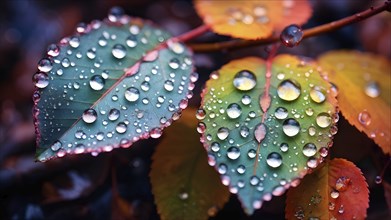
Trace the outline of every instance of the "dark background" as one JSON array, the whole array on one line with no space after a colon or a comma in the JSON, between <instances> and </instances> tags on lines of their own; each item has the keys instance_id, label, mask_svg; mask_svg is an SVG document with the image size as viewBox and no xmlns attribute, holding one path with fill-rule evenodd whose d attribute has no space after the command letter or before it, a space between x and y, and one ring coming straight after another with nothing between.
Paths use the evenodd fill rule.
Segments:
<instances>
[{"instance_id":1,"label":"dark background","mask_svg":"<svg viewBox=\"0 0 391 220\"><path fill-rule=\"evenodd\" d=\"M89 155L84 155L56 160L45 163L34 162L35 138L31 110L33 85L30 79L36 70L37 63L45 54L48 45L59 41L62 37L71 35L79 22L89 22L94 19L103 19L112 6L119 5L130 15L149 19L167 29L175 36L202 24L194 10L191 1L115 0L98 0L94 1L62 0L2 0L0 4L0 219L121 219L118 201L124 202L126 211L135 219L159 219L154 203L148 176L153 151L159 140L147 140L136 143L129 149L120 149L94 157ZM391 24L390 13L383 13L358 24L349 26L334 32L304 40L299 46L293 49L282 48L279 53L286 52L311 57L315 57L326 51L336 49L355 49L369 51L391 58ZM362 169L370 188L370 207L368 211L368 219L386 219L390 217L381 184L375 184L375 176L379 174L388 159L372 141L349 124L341 117L339 124L339 132L335 138L335 143L331 151L331 157L341 157L349 159ZM232 59L249 55L266 56L265 47L252 47L254 48L195 55L195 62L200 76L190 105L197 107L200 101L199 93L210 72ZM314 9L313 17L304 27L311 27L344 17L376 5L376 1L338 0L321 0L312 2ZM232 196L228 204L213 219L284 219L284 196L275 198L268 202L252 216L248 217L244 214L236 197ZM195 41L209 42L225 40L230 38L208 33ZM383 180L390 182L390 168Z\"/></svg>"}]
</instances>

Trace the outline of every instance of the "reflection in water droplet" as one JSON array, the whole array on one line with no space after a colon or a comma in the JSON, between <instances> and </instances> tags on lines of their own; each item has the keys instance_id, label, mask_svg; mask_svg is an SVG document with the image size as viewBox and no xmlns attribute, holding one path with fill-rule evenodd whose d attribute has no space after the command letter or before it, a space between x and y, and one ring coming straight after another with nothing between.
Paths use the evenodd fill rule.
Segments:
<instances>
[{"instance_id":1,"label":"reflection in water droplet","mask_svg":"<svg viewBox=\"0 0 391 220\"><path fill-rule=\"evenodd\" d=\"M153 138L159 138L162 134L162 130L159 128L153 128L150 133L150 136Z\"/></svg>"},{"instance_id":2,"label":"reflection in water droplet","mask_svg":"<svg viewBox=\"0 0 391 220\"><path fill-rule=\"evenodd\" d=\"M226 167L228 166L223 163L219 164L219 165L217 170L219 174L225 174L226 173L228 168Z\"/></svg>"},{"instance_id":3,"label":"reflection in water droplet","mask_svg":"<svg viewBox=\"0 0 391 220\"><path fill-rule=\"evenodd\" d=\"M247 105L249 105L251 102L251 97L248 95L243 95L242 99L241 100L242 104Z\"/></svg>"},{"instance_id":4,"label":"reflection in water droplet","mask_svg":"<svg viewBox=\"0 0 391 220\"><path fill-rule=\"evenodd\" d=\"M358 119L361 124L365 126L366 126L370 125L371 121L371 117L368 111L364 110L365 111L360 112L358 116Z\"/></svg>"},{"instance_id":5,"label":"reflection in water droplet","mask_svg":"<svg viewBox=\"0 0 391 220\"><path fill-rule=\"evenodd\" d=\"M228 117L232 119L236 119L236 118L240 117L240 116L242 112L241 108L238 104L234 103L231 103L227 108L226 112L227 112Z\"/></svg>"},{"instance_id":6,"label":"reflection in water droplet","mask_svg":"<svg viewBox=\"0 0 391 220\"><path fill-rule=\"evenodd\" d=\"M56 151L60 149L62 145L63 144L59 141L57 141L51 146L51 150L54 151Z\"/></svg>"},{"instance_id":7,"label":"reflection in water droplet","mask_svg":"<svg viewBox=\"0 0 391 220\"><path fill-rule=\"evenodd\" d=\"M283 152L287 152L289 148L289 145L286 143L281 143L280 146L280 150Z\"/></svg>"},{"instance_id":8,"label":"reflection in water droplet","mask_svg":"<svg viewBox=\"0 0 391 220\"><path fill-rule=\"evenodd\" d=\"M117 128L115 128L117 132L121 134L126 132L127 128L127 125L123 122L119 122L116 127Z\"/></svg>"},{"instance_id":9,"label":"reflection in water droplet","mask_svg":"<svg viewBox=\"0 0 391 220\"><path fill-rule=\"evenodd\" d=\"M266 161L269 166L275 168L279 167L282 163L282 157L279 153L274 152L270 153L267 157L267 160Z\"/></svg>"},{"instance_id":10,"label":"reflection in water droplet","mask_svg":"<svg viewBox=\"0 0 391 220\"><path fill-rule=\"evenodd\" d=\"M197 110L196 113L196 118L199 120L201 120L205 118L206 113L204 109L201 108Z\"/></svg>"},{"instance_id":11,"label":"reflection in water droplet","mask_svg":"<svg viewBox=\"0 0 391 220\"><path fill-rule=\"evenodd\" d=\"M217 136L220 140L224 140L228 137L229 133L229 129L225 127L220 127L222 128L219 128L217 132Z\"/></svg>"},{"instance_id":12,"label":"reflection in water droplet","mask_svg":"<svg viewBox=\"0 0 391 220\"><path fill-rule=\"evenodd\" d=\"M210 147L213 152L218 152L220 149L220 144L217 142L213 142Z\"/></svg>"},{"instance_id":13,"label":"reflection in water droplet","mask_svg":"<svg viewBox=\"0 0 391 220\"><path fill-rule=\"evenodd\" d=\"M98 91L103 89L105 84L105 80L101 77L103 76L97 75L93 75L95 76L92 76L89 82L90 87L94 90L97 90Z\"/></svg>"},{"instance_id":14,"label":"reflection in water droplet","mask_svg":"<svg viewBox=\"0 0 391 220\"><path fill-rule=\"evenodd\" d=\"M169 65L173 70L174 68L174 70L179 68L180 64L179 60L177 58L173 58L169 61Z\"/></svg>"},{"instance_id":15,"label":"reflection in water droplet","mask_svg":"<svg viewBox=\"0 0 391 220\"><path fill-rule=\"evenodd\" d=\"M140 95L140 93L138 89L134 87L128 87L130 88L126 89L125 94L125 98L130 102L134 102L138 100Z\"/></svg>"},{"instance_id":16,"label":"reflection in water droplet","mask_svg":"<svg viewBox=\"0 0 391 220\"><path fill-rule=\"evenodd\" d=\"M93 109L88 109L84 111L82 117L83 121L87 123L92 123L96 121L97 117L97 112Z\"/></svg>"},{"instance_id":17,"label":"reflection in water droplet","mask_svg":"<svg viewBox=\"0 0 391 220\"><path fill-rule=\"evenodd\" d=\"M318 165L318 160L316 158L312 157L310 157L307 162L307 166L310 168L316 168Z\"/></svg>"},{"instance_id":18,"label":"reflection in water droplet","mask_svg":"<svg viewBox=\"0 0 391 220\"><path fill-rule=\"evenodd\" d=\"M229 147L227 150L227 155L229 159L234 160L238 159L240 155L240 149L236 147Z\"/></svg>"},{"instance_id":19,"label":"reflection in water droplet","mask_svg":"<svg viewBox=\"0 0 391 220\"><path fill-rule=\"evenodd\" d=\"M252 159L256 157L256 151L254 149L250 149L249 151L248 149L248 155L247 153L248 157Z\"/></svg>"},{"instance_id":20,"label":"reflection in water droplet","mask_svg":"<svg viewBox=\"0 0 391 220\"><path fill-rule=\"evenodd\" d=\"M60 48L55 44L50 44L47 49L47 55L54 57L57 57L58 56L60 52Z\"/></svg>"},{"instance_id":21,"label":"reflection in water droplet","mask_svg":"<svg viewBox=\"0 0 391 220\"><path fill-rule=\"evenodd\" d=\"M282 107L278 107L278 109L277 107L274 114L277 119L283 119L287 118L288 114L288 110L286 108Z\"/></svg>"},{"instance_id":22,"label":"reflection in water droplet","mask_svg":"<svg viewBox=\"0 0 391 220\"><path fill-rule=\"evenodd\" d=\"M287 136L292 137L298 134L300 130L300 126L299 122L292 118L288 118L290 119L286 119L283 123L283 131Z\"/></svg>"},{"instance_id":23,"label":"reflection in water droplet","mask_svg":"<svg viewBox=\"0 0 391 220\"><path fill-rule=\"evenodd\" d=\"M137 37L135 35L131 35L126 39L126 43L128 47L133 48L137 46Z\"/></svg>"},{"instance_id":24,"label":"reflection in water droplet","mask_svg":"<svg viewBox=\"0 0 391 220\"><path fill-rule=\"evenodd\" d=\"M381 91L380 90L379 84L377 82L371 81L372 82L368 82L365 88L365 93L370 97L375 98L379 96Z\"/></svg>"},{"instance_id":25,"label":"reflection in water droplet","mask_svg":"<svg viewBox=\"0 0 391 220\"><path fill-rule=\"evenodd\" d=\"M49 82L49 78L47 74L43 72L38 72L33 75L33 81L34 85L38 88L44 88L48 86Z\"/></svg>"},{"instance_id":26,"label":"reflection in water droplet","mask_svg":"<svg viewBox=\"0 0 391 220\"><path fill-rule=\"evenodd\" d=\"M114 108L110 110L108 115L108 119L111 121L114 121L118 119L120 115L120 111L118 109Z\"/></svg>"},{"instance_id":27,"label":"reflection in water droplet","mask_svg":"<svg viewBox=\"0 0 391 220\"><path fill-rule=\"evenodd\" d=\"M305 144L302 150L302 152L305 156L310 157L315 155L317 151L317 148L315 144L311 143L306 143L308 144Z\"/></svg>"},{"instance_id":28,"label":"reflection in water droplet","mask_svg":"<svg viewBox=\"0 0 391 220\"><path fill-rule=\"evenodd\" d=\"M288 47L293 47L298 45L301 41L303 37L303 32L301 28L297 25L293 24L284 28L282 32L281 31L280 39L283 44Z\"/></svg>"},{"instance_id":29,"label":"reflection in water droplet","mask_svg":"<svg viewBox=\"0 0 391 220\"><path fill-rule=\"evenodd\" d=\"M254 74L250 71L246 70L242 70L236 74L233 81L233 85L239 90L244 91L248 91L252 89L256 86L256 78Z\"/></svg>"},{"instance_id":30,"label":"reflection in water droplet","mask_svg":"<svg viewBox=\"0 0 391 220\"><path fill-rule=\"evenodd\" d=\"M291 80L287 79L289 80L285 80L280 83L277 89L277 93L279 97L283 100L288 101L292 101L296 99L300 96L301 92L301 87L299 83L295 81Z\"/></svg>"},{"instance_id":31,"label":"reflection in water droplet","mask_svg":"<svg viewBox=\"0 0 391 220\"><path fill-rule=\"evenodd\" d=\"M173 91L174 87L174 84L171 80L167 80L164 82L164 86L165 90L169 91Z\"/></svg>"},{"instance_id":32,"label":"reflection in water droplet","mask_svg":"<svg viewBox=\"0 0 391 220\"><path fill-rule=\"evenodd\" d=\"M321 103L325 101L326 99L326 91L322 88L318 86L314 86L316 87L311 88L310 92L310 96L313 101L317 103Z\"/></svg>"},{"instance_id":33,"label":"reflection in water droplet","mask_svg":"<svg viewBox=\"0 0 391 220\"><path fill-rule=\"evenodd\" d=\"M50 71L51 70L53 66L51 61L49 59L45 58L41 59L38 63L38 70L39 70L46 73Z\"/></svg>"},{"instance_id":34,"label":"reflection in water droplet","mask_svg":"<svg viewBox=\"0 0 391 220\"><path fill-rule=\"evenodd\" d=\"M119 59L123 59L126 55L126 48L121 44L115 44L112 49L112 54L115 58Z\"/></svg>"},{"instance_id":35,"label":"reflection in water droplet","mask_svg":"<svg viewBox=\"0 0 391 220\"><path fill-rule=\"evenodd\" d=\"M319 127L324 128L325 128L331 125L332 120L329 114L324 112L319 114L318 114L316 118L316 122Z\"/></svg>"}]
</instances>

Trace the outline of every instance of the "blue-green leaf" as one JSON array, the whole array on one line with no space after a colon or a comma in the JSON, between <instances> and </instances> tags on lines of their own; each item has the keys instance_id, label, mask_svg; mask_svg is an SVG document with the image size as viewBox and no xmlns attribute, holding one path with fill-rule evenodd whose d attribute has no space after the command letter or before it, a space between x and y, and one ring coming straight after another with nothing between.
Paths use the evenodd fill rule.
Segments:
<instances>
[{"instance_id":1,"label":"blue-green leaf","mask_svg":"<svg viewBox=\"0 0 391 220\"><path fill-rule=\"evenodd\" d=\"M33 80L37 89L33 96L35 104L34 109L35 124L37 136L37 158L41 161L56 157L61 157L67 154L89 153L96 154L103 151L110 151L114 148L121 147L129 147L133 142L150 137L159 138L163 128L179 117L180 111L187 107L187 101L192 95L191 91L197 78L197 74L193 72L191 53L184 45L171 39L168 33L143 20L122 15L111 14L104 22L94 21L89 25L77 27L77 31L74 36L62 39L58 45L50 45L48 49L48 57L41 60L38 65L38 72L34 75Z\"/></svg>"}]
</instances>

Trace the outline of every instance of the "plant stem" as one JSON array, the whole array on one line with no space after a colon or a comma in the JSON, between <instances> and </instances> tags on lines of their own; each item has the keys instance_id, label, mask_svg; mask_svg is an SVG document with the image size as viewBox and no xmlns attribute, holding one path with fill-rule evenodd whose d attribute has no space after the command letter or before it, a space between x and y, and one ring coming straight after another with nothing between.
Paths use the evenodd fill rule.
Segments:
<instances>
[{"instance_id":1,"label":"plant stem","mask_svg":"<svg viewBox=\"0 0 391 220\"><path fill-rule=\"evenodd\" d=\"M197 37L201 35L210 30L210 29L209 25L204 24L188 32L182 34L178 36L173 38L172 40L175 41L180 41L185 42L192 39Z\"/></svg>"},{"instance_id":2,"label":"plant stem","mask_svg":"<svg viewBox=\"0 0 391 220\"><path fill-rule=\"evenodd\" d=\"M379 13L385 11L391 11L391 2L387 1L384 4L374 7L348 17L322 25L307 29L303 31L303 39L333 31L348 25L353 24L366 19ZM232 40L223 42L209 43L200 43L188 44L188 46L192 48L194 52L212 52L230 49L236 49L248 47L253 46L265 45L280 41L279 36L274 36L268 39L252 40Z\"/></svg>"}]
</instances>

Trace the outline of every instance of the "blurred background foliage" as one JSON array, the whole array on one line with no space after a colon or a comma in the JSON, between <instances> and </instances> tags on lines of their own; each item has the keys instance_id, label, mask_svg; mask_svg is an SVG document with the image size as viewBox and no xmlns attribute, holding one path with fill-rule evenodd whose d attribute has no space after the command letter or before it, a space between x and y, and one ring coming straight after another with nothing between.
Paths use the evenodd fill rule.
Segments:
<instances>
[{"instance_id":1,"label":"blurred background foliage","mask_svg":"<svg viewBox=\"0 0 391 220\"><path fill-rule=\"evenodd\" d=\"M36 69L37 62L44 56L48 45L59 41L62 37L72 35L78 22L88 23L94 19L103 19L111 7L117 5L122 7L127 14L152 20L176 36L202 24L195 11L190 0L83 0L5 0L0 3L0 219L159 219L153 200L148 174L154 149L159 140L147 140L136 143L129 149L120 149L94 157L90 155L73 156L44 163L34 162L35 137L31 114L33 85L31 78ZM383 13L365 21L346 27L334 32L304 40L299 46L292 49L282 48L279 53L286 52L311 57L315 57L326 51L336 49L355 49L367 51L391 57L391 21L389 13ZM375 184L375 176L379 174L388 159L372 141L349 124L341 117L337 134L331 152L331 157L343 157L349 159L362 169L370 188L370 207L368 211L368 219L386 219L389 214L382 184ZM196 54L194 58L200 78L194 91L195 97L190 101L190 106L198 106L200 101L199 94L210 73L232 59L249 55L266 57L266 47L255 47L231 51L224 51L208 54ZM313 16L304 28L311 27L338 19L368 8L382 1L328 0L311 1L314 9ZM213 219L284 219L284 196L274 198L252 216L248 217L244 214L236 197L232 196L226 206ZM230 38L208 33L194 41L207 42L223 41ZM383 181L391 182L390 168Z\"/></svg>"}]
</instances>

